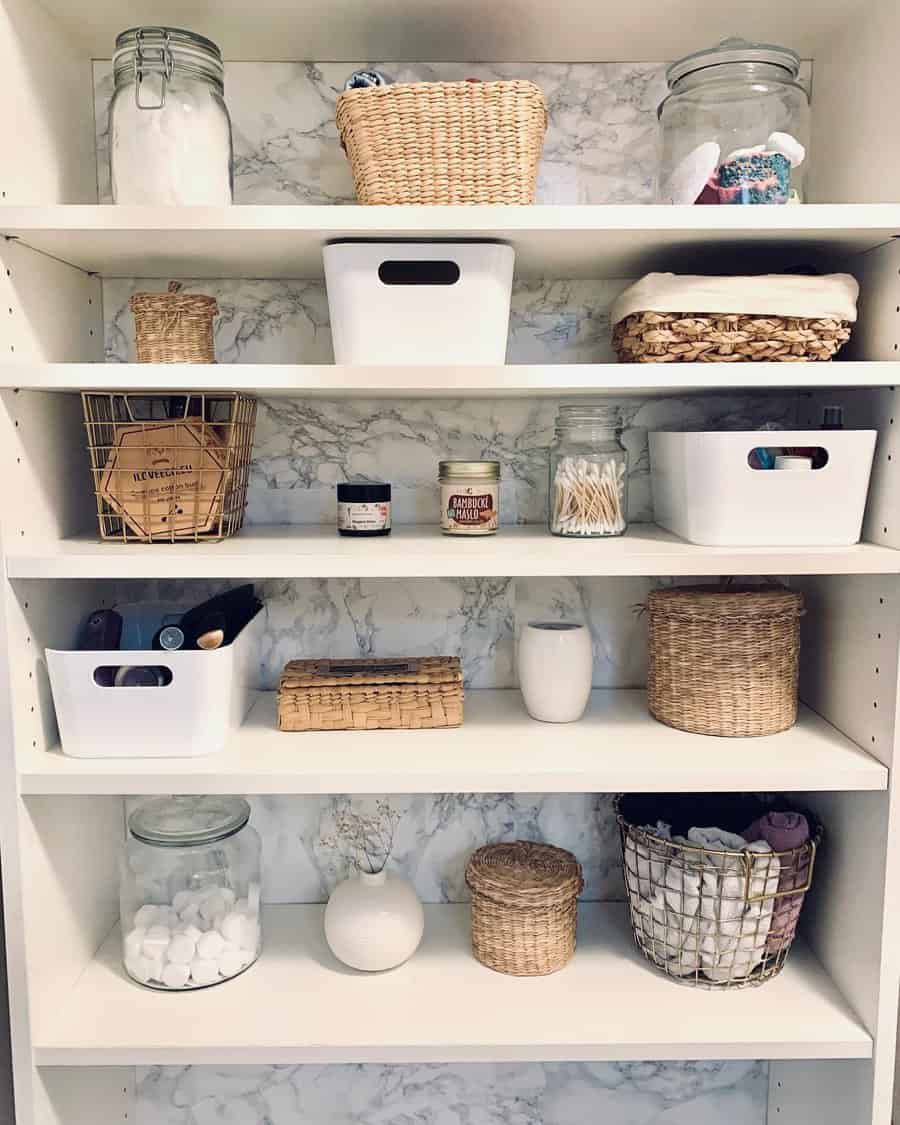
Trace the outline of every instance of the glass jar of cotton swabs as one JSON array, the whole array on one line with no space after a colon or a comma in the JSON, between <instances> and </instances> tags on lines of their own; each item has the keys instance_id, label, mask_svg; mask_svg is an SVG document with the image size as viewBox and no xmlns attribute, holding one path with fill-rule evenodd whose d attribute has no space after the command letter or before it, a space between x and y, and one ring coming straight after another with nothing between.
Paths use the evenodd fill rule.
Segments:
<instances>
[{"instance_id":1,"label":"glass jar of cotton swabs","mask_svg":"<svg viewBox=\"0 0 900 1125\"><path fill-rule=\"evenodd\" d=\"M627 525L627 485L628 453L620 442L621 418L618 407L589 404L562 404L559 409L556 426L556 440L550 452L549 528L554 535L583 538L617 536L623 534Z\"/></svg>"}]
</instances>

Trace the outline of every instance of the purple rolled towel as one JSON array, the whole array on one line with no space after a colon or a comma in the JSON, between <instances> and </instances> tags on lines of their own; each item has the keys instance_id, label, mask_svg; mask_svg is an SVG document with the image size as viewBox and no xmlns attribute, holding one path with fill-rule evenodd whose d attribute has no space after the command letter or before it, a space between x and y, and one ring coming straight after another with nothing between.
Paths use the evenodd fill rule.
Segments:
<instances>
[{"instance_id":1,"label":"purple rolled towel","mask_svg":"<svg viewBox=\"0 0 900 1125\"><path fill-rule=\"evenodd\" d=\"M765 840L775 852L788 852L802 847L810 838L809 824L803 814L792 812L772 812L760 818L748 827L742 834L748 842ZM805 896L802 892L792 895L788 894L775 900L772 922L766 944L767 953L776 953L790 944L794 937L799 916ZM780 858L781 868L778 887L779 893L805 887L809 874L810 849L805 849L792 856L783 854Z\"/></svg>"}]
</instances>

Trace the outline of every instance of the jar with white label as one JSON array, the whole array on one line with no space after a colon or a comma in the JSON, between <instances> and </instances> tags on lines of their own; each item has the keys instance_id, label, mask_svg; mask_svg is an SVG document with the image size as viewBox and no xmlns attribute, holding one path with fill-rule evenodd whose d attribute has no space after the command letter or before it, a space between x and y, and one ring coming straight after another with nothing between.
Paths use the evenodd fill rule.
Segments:
<instances>
[{"instance_id":1,"label":"jar with white label","mask_svg":"<svg viewBox=\"0 0 900 1125\"><path fill-rule=\"evenodd\" d=\"M343 536L357 536L368 537L389 535L391 530L391 487L390 483L370 482L346 482L337 485L337 524L339 533Z\"/></svg>"},{"instance_id":2,"label":"jar with white label","mask_svg":"<svg viewBox=\"0 0 900 1125\"><path fill-rule=\"evenodd\" d=\"M441 512L442 530L446 535L481 536L497 533L499 519L500 463L495 461L440 461L439 466L439 479L441 495Z\"/></svg>"}]
</instances>

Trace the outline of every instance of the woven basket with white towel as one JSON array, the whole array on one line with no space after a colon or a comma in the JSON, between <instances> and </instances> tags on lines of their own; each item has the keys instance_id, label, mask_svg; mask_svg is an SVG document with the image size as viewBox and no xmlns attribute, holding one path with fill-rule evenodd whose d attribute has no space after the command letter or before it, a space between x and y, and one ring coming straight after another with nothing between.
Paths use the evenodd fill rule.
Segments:
<instances>
[{"instance_id":1,"label":"woven basket with white towel","mask_svg":"<svg viewBox=\"0 0 900 1125\"><path fill-rule=\"evenodd\" d=\"M852 324L856 322L859 288L855 279L846 273L814 277L803 275L771 275L740 277L712 277L651 273L624 291L612 306L613 345L620 362L805 362L830 360L850 337Z\"/></svg>"}]
</instances>

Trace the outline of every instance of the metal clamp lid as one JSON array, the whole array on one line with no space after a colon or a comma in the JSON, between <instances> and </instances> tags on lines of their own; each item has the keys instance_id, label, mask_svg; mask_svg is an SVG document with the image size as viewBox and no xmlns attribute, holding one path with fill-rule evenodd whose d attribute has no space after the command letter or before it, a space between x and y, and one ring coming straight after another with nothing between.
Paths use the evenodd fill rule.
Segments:
<instances>
[{"instance_id":1,"label":"metal clamp lid","mask_svg":"<svg viewBox=\"0 0 900 1125\"><path fill-rule=\"evenodd\" d=\"M201 35L182 29L157 26L142 26L124 31L117 37L113 65L117 86L121 78L133 78L135 86L135 104L141 110L158 110L165 107L168 87L177 68L191 74L202 76L221 85L224 80L224 67L221 53L216 44ZM161 95L153 101L143 100L142 89L145 79L151 74L160 76Z\"/></svg>"}]
</instances>

